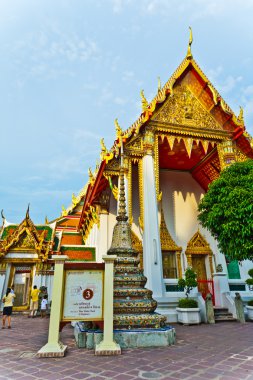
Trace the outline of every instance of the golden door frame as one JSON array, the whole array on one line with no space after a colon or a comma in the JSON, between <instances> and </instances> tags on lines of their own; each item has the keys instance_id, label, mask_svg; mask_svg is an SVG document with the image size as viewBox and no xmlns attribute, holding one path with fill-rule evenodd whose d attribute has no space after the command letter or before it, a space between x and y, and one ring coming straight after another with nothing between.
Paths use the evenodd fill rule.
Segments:
<instances>
[{"instance_id":1,"label":"golden door frame","mask_svg":"<svg viewBox=\"0 0 253 380\"><path fill-rule=\"evenodd\" d=\"M213 253L210 247L210 246L199 230L198 230L193 236L188 243L187 246L185 253L186 254L187 262L188 266L192 267L192 256L195 255L208 256L211 276L212 276L214 271L213 266Z\"/></svg>"},{"instance_id":2,"label":"golden door frame","mask_svg":"<svg viewBox=\"0 0 253 380\"><path fill-rule=\"evenodd\" d=\"M22 266L24 265L31 266L31 271L29 283L28 294L28 300L27 305L21 306L13 306L13 311L25 311L30 309L30 295L31 293L34 276L34 268L39 260L24 259L20 260L21 259L14 259L10 261L6 261L6 263L11 264L10 272L8 280L8 287L10 287L13 285L15 274L15 268L18 266Z\"/></svg>"}]
</instances>

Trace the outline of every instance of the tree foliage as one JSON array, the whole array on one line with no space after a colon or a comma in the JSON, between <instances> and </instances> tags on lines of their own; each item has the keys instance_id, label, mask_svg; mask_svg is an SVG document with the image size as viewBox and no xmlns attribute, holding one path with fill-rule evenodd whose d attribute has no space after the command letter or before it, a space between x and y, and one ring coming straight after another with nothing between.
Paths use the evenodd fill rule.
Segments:
<instances>
[{"instance_id":1,"label":"tree foliage","mask_svg":"<svg viewBox=\"0 0 253 380\"><path fill-rule=\"evenodd\" d=\"M247 259L253 260L253 160L246 161L232 164L221 173L219 178L210 184L207 192L202 199L199 205L199 214L198 218L202 225L210 231L213 237L217 239L219 249L225 254L228 259L241 261Z\"/></svg>"}]
</instances>

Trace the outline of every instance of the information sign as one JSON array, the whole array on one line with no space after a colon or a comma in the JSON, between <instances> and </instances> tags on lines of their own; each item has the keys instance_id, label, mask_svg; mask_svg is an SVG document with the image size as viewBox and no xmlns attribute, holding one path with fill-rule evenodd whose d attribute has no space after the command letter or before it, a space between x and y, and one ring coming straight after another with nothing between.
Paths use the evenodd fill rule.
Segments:
<instances>
[{"instance_id":1,"label":"information sign","mask_svg":"<svg viewBox=\"0 0 253 380\"><path fill-rule=\"evenodd\" d=\"M65 287L63 312L63 316L62 320L65 321L77 320L88 321L103 320L103 270L90 270L65 270Z\"/></svg>"}]
</instances>

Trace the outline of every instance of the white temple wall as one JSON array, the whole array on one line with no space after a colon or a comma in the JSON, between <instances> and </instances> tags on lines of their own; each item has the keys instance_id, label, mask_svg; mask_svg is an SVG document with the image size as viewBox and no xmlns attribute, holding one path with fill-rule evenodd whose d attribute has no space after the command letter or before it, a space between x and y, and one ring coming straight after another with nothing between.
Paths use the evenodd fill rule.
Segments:
<instances>
[{"instance_id":1,"label":"white temple wall","mask_svg":"<svg viewBox=\"0 0 253 380\"><path fill-rule=\"evenodd\" d=\"M108 248L108 214L106 213L101 213L100 216L100 222L97 233L97 243L96 256L96 260L97 262L101 262L103 261L102 258L103 255L106 255Z\"/></svg>"},{"instance_id":2,"label":"white temple wall","mask_svg":"<svg viewBox=\"0 0 253 380\"><path fill-rule=\"evenodd\" d=\"M216 264L221 263L226 272L226 265L224 255L220 254L215 240L208 231L200 226L197 218L198 212L197 208L200 201L204 194L204 190L200 186L192 177L190 173L177 171L161 170L160 173L160 187L163 194L162 199L162 206L167 227L172 237L177 245L182 247L182 252L184 253L187 247L188 242L197 231L198 227L201 233L209 243L215 257L214 264L214 269ZM183 269L187 267L186 256L183 259ZM209 264L205 267L209 268Z\"/></svg>"},{"instance_id":3,"label":"white temple wall","mask_svg":"<svg viewBox=\"0 0 253 380\"><path fill-rule=\"evenodd\" d=\"M96 247L97 249L98 235L98 225L96 224L94 224L92 228L86 241L86 246L91 247Z\"/></svg>"}]
</instances>

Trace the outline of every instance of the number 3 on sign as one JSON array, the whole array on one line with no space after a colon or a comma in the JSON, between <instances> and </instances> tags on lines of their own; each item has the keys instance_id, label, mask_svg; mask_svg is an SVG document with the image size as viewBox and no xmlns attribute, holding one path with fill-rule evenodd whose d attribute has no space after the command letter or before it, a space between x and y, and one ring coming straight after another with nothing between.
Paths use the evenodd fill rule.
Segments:
<instances>
[{"instance_id":1,"label":"number 3 on sign","mask_svg":"<svg viewBox=\"0 0 253 380\"><path fill-rule=\"evenodd\" d=\"M85 300L89 300L92 299L93 295L93 290L89 289L85 289L83 292L83 297Z\"/></svg>"}]
</instances>

